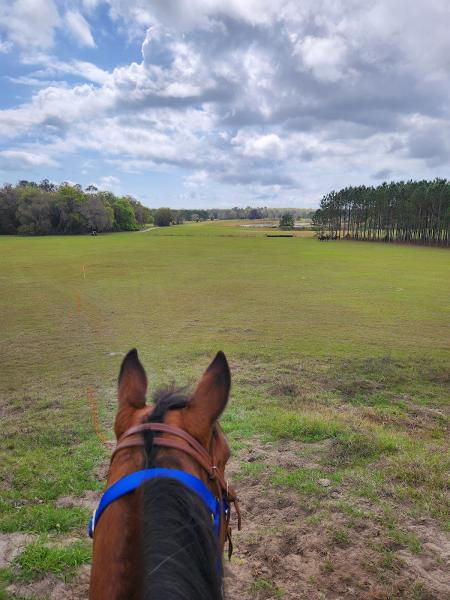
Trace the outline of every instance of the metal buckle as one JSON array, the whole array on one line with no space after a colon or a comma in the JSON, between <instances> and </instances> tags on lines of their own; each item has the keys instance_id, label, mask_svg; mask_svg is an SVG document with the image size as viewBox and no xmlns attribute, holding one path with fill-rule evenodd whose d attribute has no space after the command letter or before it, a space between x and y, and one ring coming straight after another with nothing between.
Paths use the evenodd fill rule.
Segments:
<instances>
[{"instance_id":1,"label":"metal buckle","mask_svg":"<svg viewBox=\"0 0 450 600\"><path fill-rule=\"evenodd\" d=\"M91 516L89 524L89 535L92 539L93 538L95 526L96 515L97 509L94 509Z\"/></svg>"}]
</instances>

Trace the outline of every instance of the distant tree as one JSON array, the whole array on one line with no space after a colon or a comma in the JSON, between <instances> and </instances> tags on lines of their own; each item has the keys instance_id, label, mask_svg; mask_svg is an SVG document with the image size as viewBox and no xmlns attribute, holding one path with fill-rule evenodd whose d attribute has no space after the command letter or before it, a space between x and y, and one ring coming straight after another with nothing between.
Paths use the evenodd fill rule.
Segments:
<instances>
[{"instance_id":1,"label":"distant tree","mask_svg":"<svg viewBox=\"0 0 450 600\"><path fill-rule=\"evenodd\" d=\"M279 222L279 228L282 229L293 229L294 227L294 223L295 223L293 214L289 212L284 212L281 216Z\"/></svg>"},{"instance_id":2,"label":"distant tree","mask_svg":"<svg viewBox=\"0 0 450 600\"><path fill-rule=\"evenodd\" d=\"M55 192L56 190L56 185L51 182L47 179L43 179L38 185L39 188L44 191L49 192Z\"/></svg>"},{"instance_id":3,"label":"distant tree","mask_svg":"<svg viewBox=\"0 0 450 600\"><path fill-rule=\"evenodd\" d=\"M200 215L197 213L193 213L191 216L191 220L197 222L201 221L200 220Z\"/></svg>"},{"instance_id":4,"label":"distant tree","mask_svg":"<svg viewBox=\"0 0 450 600\"><path fill-rule=\"evenodd\" d=\"M174 218L174 222L177 224L183 224L185 220L184 216L183 211L176 211Z\"/></svg>"},{"instance_id":5,"label":"distant tree","mask_svg":"<svg viewBox=\"0 0 450 600\"><path fill-rule=\"evenodd\" d=\"M161 227L170 226L174 220L174 216L171 210L165 206L161 208L157 209L154 215L154 224Z\"/></svg>"},{"instance_id":6,"label":"distant tree","mask_svg":"<svg viewBox=\"0 0 450 600\"><path fill-rule=\"evenodd\" d=\"M450 246L450 182L442 178L432 181L385 182L377 187L368 187L364 186L350 187L328 193L322 198L320 207L314 215L314 224L320 231L329 233L338 238L391 242L395 241L422 244Z\"/></svg>"},{"instance_id":7,"label":"distant tree","mask_svg":"<svg viewBox=\"0 0 450 600\"><path fill-rule=\"evenodd\" d=\"M90 193L94 193L98 191L98 189L95 185L89 184L85 189L86 192Z\"/></svg>"},{"instance_id":8,"label":"distant tree","mask_svg":"<svg viewBox=\"0 0 450 600\"><path fill-rule=\"evenodd\" d=\"M17 185L19 187L38 187L36 183L32 181L24 180L20 180Z\"/></svg>"},{"instance_id":9,"label":"distant tree","mask_svg":"<svg viewBox=\"0 0 450 600\"><path fill-rule=\"evenodd\" d=\"M5 185L0 191L0 234L15 234L19 225L19 222L16 215L18 204L17 194L11 185Z\"/></svg>"},{"instance_id":10,"label":"distant tree","mask_svg":"<svg viewBox=\"0 0 450 600\"><path fill-rule=\"evenodd\" d=\"M45 193L36 191L35 195L30 194L20 200L17 211L17 217L19 224L18 229L18 233L36 235L43 235L51 233L50 204L49 200Z\"/></svg>"},{"instance_id":11,"label":"distant tree","mask_svg":"<svg viewBox=\"0 0 450 600\"><path fill-rule=\"evenodd\" d=\"M139 226L136 219L133 207L129 201L125 198L116 198L112 206L114 213L114 229L121 231L131 231L138 230Z\"/></svg>"},{"instance_id":12,"label":"distant tree","mask_svg":"<svg viewBox=\"0 0 450 600\"><path fill-rule=\"evenodd\" d=\"M252 220L259 219L263 218L263 214L260 208L251 208L248 213L248 219Z\"/></svg>"},{"instance_id":13,"label":"distant tree","mask_svg":"<svg viewBox=\"0 0 450 600\"><path fill-rule=\"evenodd\" d=\"M86 233L94 229L98 231L120 230L134 230L139 228L139 223L152 222L152 211L131 197L118 198L111 192L96 192L95 186L90 186L89 193L83 191L80 185L74 185L64 182L57 186L45 178L39 184L23 179L14 187L8 183L0 187L0 234L22 234L43 235L52 233L67 234L77 234Z\"/></svg>"},{"instance_id":14,"label":"distant tree","mask_svg":"<svg viewBox=\"0 0 450 600\"><path fill-rule=\"evenodd\" d=\"M110 205L103 202L101 196L97 195L90 195L83 206L83 215L85 216L89 230L95 230L99 232L110 231L113 229L114 221L114 210Z\"/></svg>"},{"instance_id":15,"label":"distant tree","mask_svg":"<svg viewBox=\"0 0 450 600\"><path fill-rule=\"evenodd\" d=\"M124 197L129 201L133 208L135 214L136 220L140 226L142 226L148 223L152 222L152 216L151 212L149 208L144 206L134 198L130 196Z\"/></svg>"},{"instance_id":16,"label":"distant tree","mask_svg":"<svg viewBox=\"0 0 450 600\"><path fill-rule=\"evenodd\" d=\"M77 234L88 231L88 227L87 220L84 213L84 205L87 199L84 193L76 187L68 184L64 185L60 185L57 192L55 207L52 211L52 218L58 221L56 228L59 233Z\"/></svg>"}]
</instances>

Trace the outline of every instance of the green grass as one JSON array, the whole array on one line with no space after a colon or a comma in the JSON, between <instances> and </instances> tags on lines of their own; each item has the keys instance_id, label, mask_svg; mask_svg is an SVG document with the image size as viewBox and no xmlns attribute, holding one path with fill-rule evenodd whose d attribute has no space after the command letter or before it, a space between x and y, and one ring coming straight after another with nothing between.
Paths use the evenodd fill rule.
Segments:
<instances>
[{"instance_id":1,"label":"green grass","mask_svg":"<svg viewBox=\"0 0 450 600\"><path fill-rule=\"evenodd\" d=\"M285 595L282 589L278 588L274 582L270 580L262 578L258 578L253 581L250 586L250 592L253 594L257 594L262 591L265 595L268 594L272 597L277 598L281 598Z\"/></svg>"},{"instance_id":2,"label":"green grass","mask_svg":"<svg viewBox=\"0 0 450 600\"><path fill-rule=\"evenodd\" d=\"M24 581L29 581L40 578L44 575L50 573L58 576L67 578L71 576L76 572L76 568L86 563L89 563L91 559L91 545L86 542L76 542L70 545L62 547L58 546L49 546L42 540L29 545L14 561L12 566L19 571L15 578Z\"/></svg>"},{"instance_id":3,"label":"green grass","mask_svg":"<svg viewBox=\"0 0 450 600\"><path fill-rule=\"evenodd\" d=\"M56 507L49 503L40 504L18 507L15 509L5 503L5 505L0 505L4 512L0 524L2 532L10 532L21 531L42 533L49 532L66 532L76 530L80 532L85 532L88 515L88 511L80 508L68 508Z\"/></svg>"},{"instance_id":4,"label":"green grass","mask_svg":"<svg viewBox=\"0 0 450 600\"><path fill-rule=\"evenodd\" d=\"M397 453L401 446L403 441L399 435L392 432L379 431L375 429L366 432L358 431L352 431L345 435L338 436L331 450L331 461L335 464L340 467L348 465L355 466L375 459L384 456Z\"/></svg>"},{"instance_id":5,"label":"green grass","mask_svg":"<svg viewBox=\"0 0 450 600\"><path fill-rule=\"evenodd\" d=\"M62 496L81 495L84 490L99 489L104 484L95 480L92 473L93 469L104 456L104 451L95 440L84 441L71 448L67 448L63 440L52 447L43 437L36 437L27 444L18 439L16 444L11 443L9 452L5 454L2 495L0 501L0 530L5 532L22 531L42 532L51 531L66 531L83 528L87 517L87 511L82 509L55 507L53 502ZM50 424L40 423L41 426Z\"/></svg>"},{"instance_id":6,"label":"green grass","mask_svg":"<svg viewBox=\"0 0 450 600\"><path fill-rule=\"evenodd\" d=\"M274 485L291 488L305 495L321 495L328 492L317 481L323 478L330 478L333 484L341 482L341 477L339 473L329 473L316 469L312 469L300 468L292 470L288 470L281 468L277 468L271 477L271 481Z\"/></svg>"},{"instance_id":7,"label":"green grass","mask_svg":"<svg viewBox=\"0 0 450 600\"><path fill-rule=\"evenodd\" d=\"M329 533L329 543L334 546L337 546L343 548L350 546L351 542L350 534L347 530L340 528L332 528Z\"/></svg>"},{"instance_id":8,"label":"green grass","mask_svg":"<svg viewBox=\"0 0 450 600\"><path fill-rule=\"evenodd\" d=\"M255 479L259 478L267 469L267 467L264 463L258 462L250 462L252 463L245 462L241 462L240 466L240 470L235 479L239 480L243 478L248 477Z\"/></svg>"},{"instance_id":9,"label":"green grass","mask_svg":"<svg viewBox=\"0 0 450 600\"><path fill-rule=\"evenodd\" d=\"M309 442L318 441L330 438L336 438L345 434L346 430L346 426L338 421L319 414L300 413L289 410L280 411L279 407L275 407L268 409L258 416L257 423L258 430L267 434L271 439L288 439Z\"/></svg>"},{"instance_id":10,"label":"green grass","mask_svg":"<svg viewBox=\"0 0 450 600\"><path fill-rule=\"evenodd\" d=\"M10 568L0 568L0 600L9 600L10 596L7 592L6 589L11 582L12 582L13 578L12 572Z\"/></svg>"},{"instance_id":11,"label":"green grass","mask_svg":"<svg viewBox=\"0 0 450 600\"><path fill-rule=\"evenodd\" d=\"M251 443L254 436L276 444L284 441L321 447L318 470L277 471L269 475L274 486L320 495L316 480L320 474L344 485L348 494L378 502L382 496L413 515L428 514L445 524L448 520L448 481L449 331L450 265L448 252L442 249L340 241L321 244L306 235L287 240L267 239L263 231L244 229L233 223L200 223L134 233L88 236L31 238L0 236L0 277L2 326L0 400L2 431L0 490L0 531L83 532L87 516L83 509L55 507L57 498L102 487L94 472L107 454L96 436L86 391L92 386L99 410L101 426L110 438L115 407L116 380L123 353L136 346L149 375L150 389L174 379L181 383L192 383L220 348L230 359L234 385L223 424L235 452ZM258 478L265 473L264 466L245 466L243 475ZM62 553L61 563L70 567L71 557Z\"/></svg>"}]
</instances>

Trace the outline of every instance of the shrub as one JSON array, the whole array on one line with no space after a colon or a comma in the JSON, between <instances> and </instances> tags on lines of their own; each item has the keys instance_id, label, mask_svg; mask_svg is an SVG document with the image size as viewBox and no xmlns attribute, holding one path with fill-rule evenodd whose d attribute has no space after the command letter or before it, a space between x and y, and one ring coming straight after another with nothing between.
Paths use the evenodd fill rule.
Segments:
<instances>
[{"instance_id":1,"label":"shrub","mask_svg":"<svg viewBox=\"0 0 450 600\"><path fill-rule=\"evenodd\" d=\"M168 208L160 208L155 211L154 217L154 224L161 227L170 226L174 220L172 211Z\"/></svg>"},{"instance_id":2,"label":"shrub","mask_svg":"<svg viewBox=\"0 0 450 600\"><path fill-rule=\"evenodd\" d=\"M281 215L279 222L279 228L282 229L293 229L294 227L294 218L293 214L289 212L286 212Z\"/></svg>"}]
</instances>

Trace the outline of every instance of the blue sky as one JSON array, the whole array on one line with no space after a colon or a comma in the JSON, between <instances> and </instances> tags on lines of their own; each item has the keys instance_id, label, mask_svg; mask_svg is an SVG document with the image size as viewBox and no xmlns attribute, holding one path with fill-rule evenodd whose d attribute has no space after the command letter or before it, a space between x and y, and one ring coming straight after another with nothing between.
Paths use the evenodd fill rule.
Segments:
<instances>
[{"instance_id":1,"label":"blue sky","mask_svg":"<svg viewBox=\"0 0 450 600\"><path fill-rule=\"evenodd\" d=\"M22 179L69 181L133 195L149 206L193 207L272 206L315 207L326 192L353 184L375 185L386 179L449 177L450 139L450 5L447 0L370 0L126 0L0 0L0 182L13 182Z\"/></svg>"}]
</instances>

